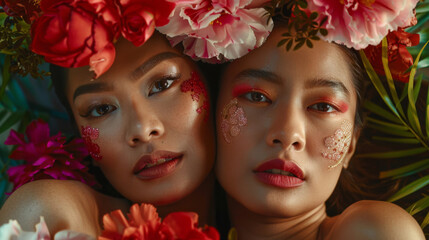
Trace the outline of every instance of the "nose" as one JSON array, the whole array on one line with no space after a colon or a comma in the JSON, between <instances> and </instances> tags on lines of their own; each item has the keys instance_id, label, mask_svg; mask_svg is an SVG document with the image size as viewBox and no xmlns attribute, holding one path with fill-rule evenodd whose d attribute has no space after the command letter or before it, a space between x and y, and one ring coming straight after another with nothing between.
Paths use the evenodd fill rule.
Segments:
<instances>
[{"instance_id":1,"label":"nose","mask_svg":"<svg viewBox=\"0 0 429 240\"><path fill-rule=\"evenodd\" d=\"M266 143L270 146L279 146L283 149L292 151L302 151L305 147L305 119L298 109L294 111L286 111L285 109L291 110L291 106L286 108L282 107L277 110L275 116L273 116L266 139Z\"/></svg>"},{"instance_id":2,"label":"nose","mask_svg":"<svg viewBox=\"0 0 429 240\"><path fill-rule=\"evenodd\" d=\"M131 103L132 106L131 111L129 114L129 122L128 126L125 126L127 134L126 135L126 140L129 146L133 147L137 146L142 143L147 143L154 139L159 138L163 135L165 131L164 126L159 114L156 110L156 106L152 105L145 100L141 97L132 97Z\"/></svg>"}]
</instances>

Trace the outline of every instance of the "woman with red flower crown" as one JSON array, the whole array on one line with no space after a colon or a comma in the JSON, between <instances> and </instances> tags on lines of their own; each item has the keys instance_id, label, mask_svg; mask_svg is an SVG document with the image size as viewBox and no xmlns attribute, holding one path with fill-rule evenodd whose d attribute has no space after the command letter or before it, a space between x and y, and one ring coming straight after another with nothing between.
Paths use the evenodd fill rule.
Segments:
<instances>
[{"instance_id":1,"label":"woman with red flower crown","mask_svg":"<svg viewBox=\"0 0 429 240\"><path fill-rule=\"evenodd\" d=\"M102 194L79 182L73 181L40 180L26 184L15 191L0 210L0 222L5 223L10 219L17 219L24 230L31 231L42 215L51 235L66 229L96 237L103 233L104 239L117 239L124 235L132 238L153 239L149 236L158 236L157 239L219 239L217 232L211 228L199 229L198 222L214 224L213 199L214 176L211 172L215 154L214 134L208 94L205 87L205 82L195 63L176 48L171 47L166 38L154 29L168 23L170 15L175 8L175 3L166 1L102 0L94 1L66 0L62 1L42 0L40 6L42 13L32 25L32 51L44 56L46 61L62 67L52 67L53 79L56 90L71 113L95 165L99 167L105 177L122 198L116 198ZM151 205L132 206L128 222L121 212L115 212L102 218L105 214L117 209L127 212L132 203L149 203L156 206L158 213ZM179 213L167 215L172 212L193 212L197 214ZM161 224L158 214L165 219Z\"/></svg>"}]
</instances>

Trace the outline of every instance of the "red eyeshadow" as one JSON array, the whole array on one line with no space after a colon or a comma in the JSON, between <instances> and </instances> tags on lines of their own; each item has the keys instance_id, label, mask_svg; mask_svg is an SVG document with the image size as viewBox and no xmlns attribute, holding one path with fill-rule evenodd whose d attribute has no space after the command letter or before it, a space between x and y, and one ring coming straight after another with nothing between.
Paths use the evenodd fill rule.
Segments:
<instances>
[{"instance_id":1,"label":"red eyeshadow","mask_svg":"<svg viewBox=\"0 0 429 240\"><path fill-rule=\"evenodd\" d=\"M248 84L239 84L234 87L232 91L232 95L234 98L246 93L253 91L258 91L262 93L263 93L268 96L268 94L263 90L259 88L254 87Z\"/></svg>"},{"instance_id":2,"label":"red eyeshadow","mask_svg":"<svg viewBox=\"0 0 429 240\"><path fill-rule=\"evenodd\" d=\"M348 105L348 104L342 101L338 101L333 98L327 97L323 97L318 100L319 101L323 101L331 104L338 108L339 111L343 113L347 111L349 106Z\"/></svg>"}]
</instances>

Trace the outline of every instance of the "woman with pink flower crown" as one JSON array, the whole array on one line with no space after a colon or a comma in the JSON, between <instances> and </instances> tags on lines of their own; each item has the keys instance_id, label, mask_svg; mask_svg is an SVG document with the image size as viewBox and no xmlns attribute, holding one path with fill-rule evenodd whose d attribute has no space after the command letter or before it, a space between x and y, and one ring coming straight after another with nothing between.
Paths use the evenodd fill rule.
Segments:
<instances>
[{"instance_id":1,"label":"woman with pink flower crown","mask_svg":"<svg viewBox=\"0 0 429 240\"><path fill-rule=\"evenodd\" d=\"M84 180L86 175L77 176L77 171L55 171L44 162L46 157L42 157L28 165L25 172L13 171L16 187L21 186L8 199L0 211L0 223L5 225L0 228L1 239L36 235L44 239L54 235L56 239L89 239L101 235L100 239L217 239L219 235L214 228L198 226L198 216L201 223L214 225L214 175L211 170L214 162L215 148L210 99L200 72L195 64L181 52L181 46L171 47L166 37L155 29L172 36L172 42L185 38L183 48L192 58L204 58L210 61L240 57L252 49L260 46L273 26L263 15L263 8L250 6L251 1L232 2L224 1L169 1L100 0L96 1L66 0L61 1L41 0L40 12L32 15L32 51L45 57L46 61L55 65L51 67L52 77L57 93L71 114L95 166L99 168L104 176L118 194L119 198L103 194L78 181L40 180L25 184L27 180L48 178ZM61 146L70 146L59 138L49 138L49 131L43 122L35 122L26 130L30 140L42 130L47 142L58 142L56 149L67 152ZM26 142L24 136L14 132L5 143L15 145L22 144L21 153L25 154L25 146L36 146ZM121 211L127 212L132 203L143 203L131 207L129 216L125 217ZM38 177L28 176L27 172L34 172L37 167ZM51 161L61 162L49 152ZM29 233L39 221L36 233ZM71 161L65 161L63 167L67 168ZM53 149L48 143L45 149ZM39 168L41 164L50 170ZM62 157L73 156L62 153Z\"/></svg>"},{"instance_id":2,"label":"woman with pink flower crown","mask_svg":"<svg viewBox=\"0 0 429 240\"><path fill-rule=\"evenodd\" d=\"M380 201L359 201L347 206L343 205L339 215L327 216L327 206L331 206L332 200L350 197L341 194L350 194L341 190L342 186L353 185L348 169L362 128L362 121L360 113L363 83L367 75L357 51L349 48L361 49L371 44L378 44L389 31L408 26L414 17L413 10L418 1L331 1L309 0L305 10L289 2L275 1L270 7L274 22L274 28L267 40L262 46L228 65L222 78L216 114L218 143L217 147L216 176L226 192L231 224L234 228L230 236L239 239L342 239L426 239L416 220L403 209L394 204ZM310 28L308 19L316 21ZM326 41L312 41L321 38Z\"/></svg>"}]
</instances>

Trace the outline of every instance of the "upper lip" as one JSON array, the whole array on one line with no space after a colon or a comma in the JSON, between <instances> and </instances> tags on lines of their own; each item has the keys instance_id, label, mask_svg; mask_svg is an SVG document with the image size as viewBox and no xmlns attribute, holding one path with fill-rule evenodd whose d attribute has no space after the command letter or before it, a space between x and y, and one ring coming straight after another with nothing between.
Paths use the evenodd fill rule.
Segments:
<instances>
[{"instance_id":1,"label":"upper lip","mask_svg":"<svg viewBox=\"0 0 429 240\"><path fill-rule=\"evenodd\" d=\"M273 159L264 162L256 168L255 167L254 172L263 172L272 169L278 169L284 171L289 172L296 176L296 177L301 179L304 180L304 174L300 167L298 165L291 161L280 159Z\"/></svg>"},{"instance_id":2,"label":"upper lip","mask_svg":"<svg viewBox=\"0 0 429 240\"><path fill-rule=\"evenodd\" d=\"M177 158L183 155L184 154L173 152L160 150L152 153L151 154L142 156L139 160L135 165L133 169L133 173L135 174L139 172L149 164L153 164L157 162L157 161L161 159L172 158Z\"/></svg>"}]
</instances>

